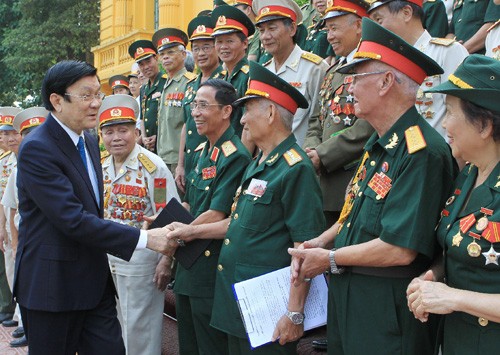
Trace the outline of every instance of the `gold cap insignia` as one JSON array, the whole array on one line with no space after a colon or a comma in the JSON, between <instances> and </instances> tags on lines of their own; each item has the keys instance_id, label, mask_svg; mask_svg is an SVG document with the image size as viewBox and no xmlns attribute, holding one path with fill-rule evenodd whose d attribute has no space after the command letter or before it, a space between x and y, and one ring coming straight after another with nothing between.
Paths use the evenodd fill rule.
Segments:
<instances>
[{"instance_id":1,"label":"gold cap insignia","mask_svg":"<svg viewBox=\"0 0 500 355\"><path fill-rule=\"evenodd\" d=\"M111 111L110 113L112 117L117 117L122 115L122 111L120 109L116 108L112 110Z\"/></svg>"},{"instance_id":2,"label":"gold cap insignia","mask_svg":"<svg viewBox=\"0 0 500 355\"><path fill-rule=\"evenodd\" d=\"M196 30L195 32L198 33L205 33L206 31L206 27L203 25L199 25Z\"/></svg>"},{"instance_id":3,"label":"gold cap insignia","mask_svg":"<svg viewBox=\"0 0 500 355\"><path fill-rule=\"evenodd\" d=\"M265 7L261 9L260 14L261 15L263 15L269 13L270 11L269 7Z\"/></svg>"},{"instance_id":4,"label":"gold cap insignia","mask_svg":"<svg viewBox=\"0 0 500 355\"><path fill-rule=\"evenodd\" d=\"M226 25L227 21L225 16L221 15L221 17L220 15L217 22L217 26L221 26Z\"/></svg>"},{"instance_id":5,"label":"gold cap insignia","mask_svg":"<svg viewBox=\"0 0 500 355\"><path fill-rule=\"evenodd\" d=\"M118 80L114 82L114 85L120 85L120 81Z\"/></svg>"},{"instance_id":6,"label":"gold cap insignia","mask_svg":"<svg viewBox=\"0 0 500 355\"><path fill-rule=\"evenodd\" d=\"M170 41L171 40L167 37L168 38L163 38L161 42L163 44L169 43Z\"/></svg>"},{"instance_id":7,"label":"gold cap insignia","mask_svg":"<svg viewBox=\"0 0 500 355\"><path fill-rule=\"evenodd\" d=\"M327 3L327 7L332 7L334 2L332 1L334 0L328 0Z\"/></svg>"},{"instance_id":8,"label":"gold cap insignia","mask_svg":"<svg viewBox=\"0 0 500 355\"><path fill-rule=\"evenodd\" d=\"M142 47L138 47L136 50L137 55L138 54L142 54L144 53L144 49Z\"/></svg>"},{"instance_id":9,"label":"gold cap insignia","mask_svg":"<svg viewBox=\"0 0 500 355\"><path fill-rule=\"evenodd\" d=\"M10 124L11 122L12 124L12 120L13 120L11 116L4 116L4 123Z\"/></svg>"},{"instance_id":10,"label":"gold cap insignia","mask_svg":"<svg viewBox=\"0 0 500 355\"><path fill-rule=\"evenodd\" d=\"M38 124L40 123L39 118L32 118L29 120L29 124L32 125Z\"/></svg>"}]
</instances>

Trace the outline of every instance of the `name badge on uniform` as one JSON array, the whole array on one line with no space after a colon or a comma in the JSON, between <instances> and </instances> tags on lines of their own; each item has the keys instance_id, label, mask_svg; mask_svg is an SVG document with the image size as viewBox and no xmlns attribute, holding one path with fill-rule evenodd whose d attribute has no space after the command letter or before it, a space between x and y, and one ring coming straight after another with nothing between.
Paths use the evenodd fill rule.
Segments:
<instances>
[{"instance_id":1,"label":"name badge on uniform","mask_svg":"<svg viewBox=\"0 0 500 355\"><path fill-rule=\"evenodd\" d=\"M261 197L265 193L267 186L267 181L262 180L258 179L252 179L247 189L247 194L257 197Z\"/></svg>"}]
</instances>

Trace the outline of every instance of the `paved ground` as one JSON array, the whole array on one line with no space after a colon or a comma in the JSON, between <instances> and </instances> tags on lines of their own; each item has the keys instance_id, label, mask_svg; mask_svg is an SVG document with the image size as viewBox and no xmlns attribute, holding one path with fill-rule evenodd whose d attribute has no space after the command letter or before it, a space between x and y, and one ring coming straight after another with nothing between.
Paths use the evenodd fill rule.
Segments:
<instances>
[{"instance_id":1,"label":"paved ground","mask_svg":"<svg viewBox=\"0 0 500 355\"><path fill-rule=\"evenodd\" d=\"M0 325L0 354L5 355L18 355L22 354L23 355L28 354L28 349L27 347L19 348L11 348L9 344L13 339L11 335L11 334L15 328L10 328L4 327Z\"/></svg>"}]
</instances>

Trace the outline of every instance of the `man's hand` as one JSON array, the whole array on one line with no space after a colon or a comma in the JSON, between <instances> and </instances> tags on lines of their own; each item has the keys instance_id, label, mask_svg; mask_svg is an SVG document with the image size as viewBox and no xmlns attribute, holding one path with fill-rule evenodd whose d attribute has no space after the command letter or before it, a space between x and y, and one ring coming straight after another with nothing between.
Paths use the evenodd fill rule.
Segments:
<instances>
[{"instance_id":1,"label":"man's hand","mask_svg":"<svg viewBox=\"0 0 500 355\"><path fill-rule=\"evenodd\" d=\"M177 165L175 172L175 180L176 184L180 191L183 191L181 192L185 193L185 168L179 164L180 165Z\"/></svg>"},{"instance_id":2,"label":"man's hand","mask_svg":"<svg viewBox=\"0 0 500 355\"><path fill-rule=\"evenodd\" d=\"M298 259L292 266L292 282L295 286L299 286L303 282L316 276L324 272L330 268L330 263L329 256L330 250L315 247L317 248L305 249L299 250L301 249L288 248L288 252L294 259ZM297 272L296 265L301 265Z\"/></svg>"},{"instance_id":3,"label":"man's hand","mask_svg":"<svg viewBox=\"0 0 500 355\"><path fill-rule=\"evenodd\" d=\"M5 228L6 227L0 227L0 250L3 252L5 252L5 247L7 246L9 241L7 232Z\"/></svg>"},{"instance_id":4,"label":"man's hand","mask_svg":"<svg viewBox=\"0 0 500 355\"><path fill-rule=\"evenodd\" d=\"M168 233L168 238L176 241L179 240L183 241L186 243L190 242L195 239L195 226L193 225L180 223L178 222L172 222L168 227L170 228L171 232Z\"/></svg>"},{"instance_id":5,"label":"man's hand","mask_svg":"<svg viewBox=\"0 0 500 355\"><path fill-rule=\"evenodd\" d=\"M170 230L168 224L166 227L160 228L151 229L147 231L148 238L147 239L147 248L163 254L169 256L173 255L175 251L172 251L172 247L171 240L167 237Z\"/></svg>"},{"instance_id":6,"label":"man's hand","mask_svg":"<svg viewBox=\"0 0 500 355\"><path fill-rule=\"evenodd\" d=\"M149 150L154 150L156 145L156 135L154 135L147 137L143 137L143 142L145 147Z\"/></svg>"},{"instance_id":7,"label":"man's hand","mask_svg":"<svg viewBox=\"0 0 500 355\"><path fill-rule=\"evenodd\" d=\"M289 342L297 341L302 336L304 332L304 328L303 324L297 325L293 324L293 323L285 314L279 320L277 324L273 333L272 340L274 342L279 339L279 345L284 345Z\"/></svg>"},{"instance_id":8,"label":"man's hand","mask_svg":"<svg viewBox=\"0 0 500 355\"><path fill-rule=\"evenodd\" d=\"M315 169L317 174L320 175L321 167L321 162L318 154L316 150L315 149L307 148L306 147L306 152L308 157L310 158L313 165Z\"/></svg>"},{"instance_id":9,"label":"man's hand","mask_svg":"<svg viewBox=\"0 0 500 355\"><path fill-rule=\"evenodd\" d=\"M172 272L171 267L172 263L172 259L166 256L162 256L157 264L153 281L156 285L157 289L161 291L165 291L167 285L170 281Z\"/></svg>"}]
</instances>

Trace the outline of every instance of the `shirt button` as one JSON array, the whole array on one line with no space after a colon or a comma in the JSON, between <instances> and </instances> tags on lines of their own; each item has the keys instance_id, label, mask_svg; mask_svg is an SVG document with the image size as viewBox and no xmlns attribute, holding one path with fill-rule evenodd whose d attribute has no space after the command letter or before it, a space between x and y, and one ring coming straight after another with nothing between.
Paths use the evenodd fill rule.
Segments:
<instances>
[{"instance_id":1,"label":"shirt button","mask_svg":"<svg viewBox=\"0 0 500 355\"><path fill-rule=\"evenodd\" d=\"M191 183L194 183L194 179L193 180L192 178Z\"/></svg>"},{"instance_id":2,"label":"shirt button","mask_svg":"<svg viewBox=\"0 0 500 355\"><path fill-rule=\"evenodd\" d=\"M191 150L189 149L188 148L187 153L190 154Z\"/></svg>"},{"instance_id":3,"label":"shirt button","mask_svg":"<svg viewBox=\"0 0 500 355\"><path fill-rule=\"evenodd\" d=\"M190 129L188 132L188 135L191 135L192 133L192 131Z\"/></svg>"},{"instance_id":4,"label":"shirt button","mask_svg":"<svg viewBox=\"0 0 500 355\"><path fill-rule=\"evenodd\" d=\"M372 160L370 163L370 164L372 167L376 165L376 162Z\"/></svg>"},{"instance_id":5,"label":"shirt button","mask_svg":"<svg viewBox=\"0 0 500 355\"><path fill-rule=\"evenodd\" d=\"M482 317L479 317L478 319L478 323L483 327L487 326L489 322L488 320Z\"/></svg>"},{"instance_id":6,"label":"shirt button","mask_svg":"<svg viewBox=\"0 0 500 355\"><path fill-rule=\"evenodd\" d=\"M224 238L224 243L225 245L229 245L230 243L230 241L227 237L225 240Z\"/></svg>"},{"instance_id":7,"label":"shirt button","mask_svg":"<svg viewBox=\"0 0 500 355\"><path fill-rule=\"evenodd\" d=\"M359 198L360 197L364 194L363 193L362 191L358 193Z\"/></svg>"},{"instance_id":8,"label":"shirt button","mask_svg":"<svg viewBox=\"0 0 500 355\"><path fill-rule=\"evenodd\" d=\"M204 253L205 256L208 257L209 257L211 253L210 252L209 250L206 250Z\"/></svg>"},{"instance_id":9,"label":"shirt button","mask_svg":"<svg viewBox=\"0 0 500 355\"><path fill-rule=\"evenodd\" d=\"M237 220L239 216L237 213L234 215L234 219Z\"/></svg>"},{"instance_id":10,"label":"shirt button","mask_svg":"<svg viewBox=\"0 0 500 355\"><path fill-rule=\"evenodd\" d=\"M448 224L446 228L447 229L451 228L450 227L450 224Z\"/></svg>"},{"instance_id":11,"label":"shirt button","mask_svg":"<svg viewBox=\"0 0 500 355\"><path fill-rule=\"evenodd\" d=\"M209 190L209 186L205 187L205 190L208 191Z\"/></svg>"},{"instance_id":12,"label":"shirt button","mask_svg":"<svg viewBox=\"0 0 500 355\"><path fill-rule=\"evenodd\" d=\"M218 271L222 271L223 269L223 267L220 263L217 267Z\"/></svg>"},{"instance_id":13,"label":"shirt button","mask_svg":"<svg viewBox=\"0 0 500 355\"><path fill-rule=\"evenodd\" d=\"M347 227L348 229L350 226L350 222L348 222Z\"/></svg>"}]
</instances>

